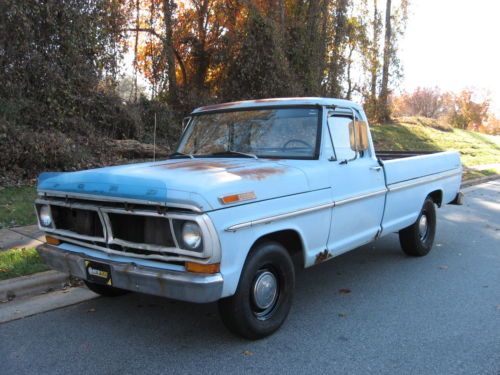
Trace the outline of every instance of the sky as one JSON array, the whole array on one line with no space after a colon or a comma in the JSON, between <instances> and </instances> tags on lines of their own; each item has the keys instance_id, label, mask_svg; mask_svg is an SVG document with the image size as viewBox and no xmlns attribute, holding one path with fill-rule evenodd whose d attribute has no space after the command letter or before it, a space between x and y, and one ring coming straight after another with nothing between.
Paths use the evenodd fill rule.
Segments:
<instances>
[{"instance_id":1,"label":"sky","mask_svg":"<svg viewBox=\"0 0 500 375\"><path fill-rule=\"evenodd\" d=\"M404 77L400 87L410 92L417 87L439 87L443 90L457 91L469 87L485 92L489 92L491 100L491 111L500 117L500 0L412 0L406 34L401 42L401 60L404 70Z\"/></svg>"}]
</instances>

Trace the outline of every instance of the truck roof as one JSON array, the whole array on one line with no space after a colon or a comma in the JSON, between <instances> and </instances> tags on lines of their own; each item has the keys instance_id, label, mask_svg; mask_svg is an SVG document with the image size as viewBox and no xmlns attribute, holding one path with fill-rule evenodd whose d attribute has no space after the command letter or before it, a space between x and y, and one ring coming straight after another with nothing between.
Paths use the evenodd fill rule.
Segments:
<instances>
[{"instance_id":1,"label":"truck roof","mask_svg":"<svg viewBox=\"0 0 500 375\"><path fill-rule=\"evenodd\" d=\"M294 97L290 98L277 98L261 99L241 101L222 103L200 107L195 109L192 113L196 113L214 111L247 108L279 106L294 106L307 105L336 106L343 106L352 107L358 110L362 109L360 105L351 101L342 99L318 97Z\"/></svg>"}]
</instances>

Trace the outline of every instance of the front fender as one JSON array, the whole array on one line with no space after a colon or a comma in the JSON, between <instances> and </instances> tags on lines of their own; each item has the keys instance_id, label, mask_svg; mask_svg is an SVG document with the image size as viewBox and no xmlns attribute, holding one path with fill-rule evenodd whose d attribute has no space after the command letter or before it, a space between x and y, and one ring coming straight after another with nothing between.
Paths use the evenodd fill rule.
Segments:
<instances>
[{"instance_id":1,"label":"front fender","mask_svg":"<svg viewBox=\"0 0 500 375\"><path fill-rule=\"evenodd\" d=\"M224 280L222 296L227 297L235 293L244 264L250 250L257 240L265 236L281 230L292 230L298 233L303 245L303 260L306 267L314 265L316 256L326 248L331 220L331 209L327 206L331 202L330 189L316 191L260 202L213 211L208 213L217 230L221 246L221 270ZM227 230L232 226L242 223L248 222L267 217L273 217L280 214L302 210L307 207L325 206L325 208L256 225L247 226L237 230Z\"/></svg>"}]
</instances>

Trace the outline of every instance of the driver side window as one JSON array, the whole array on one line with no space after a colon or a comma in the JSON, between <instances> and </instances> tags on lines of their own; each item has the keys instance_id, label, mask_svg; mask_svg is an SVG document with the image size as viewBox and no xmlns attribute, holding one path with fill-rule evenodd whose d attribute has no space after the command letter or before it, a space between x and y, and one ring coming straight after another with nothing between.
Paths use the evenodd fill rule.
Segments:
<instances>
[{"instance_id":1,"label":"driver side window","mask_svg":"<svg viewBox=\"0 0 500 375\"><path fill-rule=\"evenodd\" d=\"M351 148L350 139L350 133L349 126L352 121L351 117L338 116L328 117L328 124L331 136L336 157L338 161L348 160L355 157L355 151Z\"/></svg>"}]
</instances>

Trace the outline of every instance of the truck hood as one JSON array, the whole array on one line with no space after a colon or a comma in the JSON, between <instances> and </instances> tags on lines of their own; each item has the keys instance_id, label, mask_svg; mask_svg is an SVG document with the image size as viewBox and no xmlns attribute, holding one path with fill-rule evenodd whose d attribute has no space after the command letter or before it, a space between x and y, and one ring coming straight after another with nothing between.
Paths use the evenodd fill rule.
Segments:
<instances>
[{"instance_id":1,"label":"truck hood","mask_svg":"<svg viewBox=\"0 0 500 375\"><path fill-rule=\"evenodd\" d=\"M221 204L219 197L227 195L249 192L255 192L256 201L269 199L308 191L308 181L304 171L281 162L267 159L217 158L200 158L198 159L175 159L158 162L135 164L101 168L76 172L48 173L41 174L38 181L38 190L42 192L59 192L71 194L100 196L142 200L166 205L173 203L194 205L204 211L230 206Z\"/></svg>"}]
</instances>

